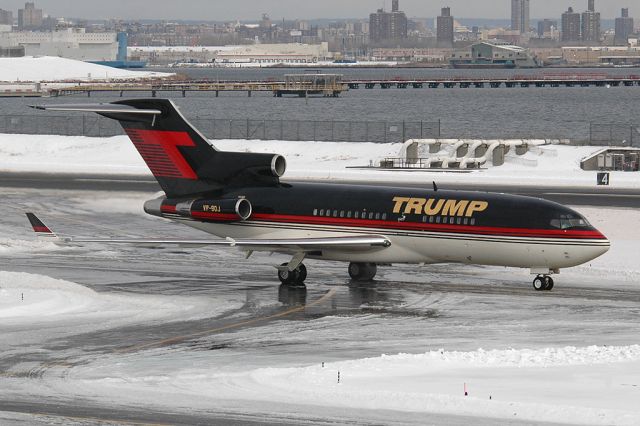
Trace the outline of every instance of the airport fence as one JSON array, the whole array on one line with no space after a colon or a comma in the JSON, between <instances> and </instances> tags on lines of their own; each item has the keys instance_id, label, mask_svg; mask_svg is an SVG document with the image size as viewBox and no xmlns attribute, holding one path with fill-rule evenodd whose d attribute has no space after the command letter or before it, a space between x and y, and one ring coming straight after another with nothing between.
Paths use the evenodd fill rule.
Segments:
<instances>
[{"instance_id":1,"label":"airport fence","mask_svg":"<svg viewBox=\"0 0 640 426\"><path fill-rule=\"evenodd\" d=\"M191 123L209 139L249 139L272 140L308 141L361 142L372 142L383 143L402 142L412 138L440 138L440 121L335 121L287 120L223 119L201 116L190 119ZM125 134L117 122L103 117L91 115L61 116L26 115L0 115L0 133L19 134L46 134L76 136L107 137Z\"/></svg>"},{"instance_id":2,"label":"airport fence","mask_svg":"<svg viewBox=\"0 0 640 426\"><path fill-rule=\"evenodd\" d=\"M640 124L632 125L627 124L605 123L590 123L590 132L589 141L591 145L602 145L626 147L640 147Z\"/></svg>"}]
</instances>

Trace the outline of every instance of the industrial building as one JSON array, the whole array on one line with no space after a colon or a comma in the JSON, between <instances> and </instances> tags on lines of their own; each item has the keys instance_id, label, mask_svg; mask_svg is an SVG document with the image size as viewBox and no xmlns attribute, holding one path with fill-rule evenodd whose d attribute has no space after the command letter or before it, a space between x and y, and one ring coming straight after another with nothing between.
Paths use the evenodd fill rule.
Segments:
<instances>
[{"instance_id":1,"label":"industrial building","mask_svg":"<svg viewBox=\"0 0 640 426\"><path fill-rule=\"evenodd\" d=\"M529 50L522 47L499 41L484 41L471 45L471 51L454 52L450 62L454 68L532 68L540 66L535 57L531 54Z\"/></svg>"},{"instance_id":2,"label":"industrial building","mask_svg":"<svg viewBox=\"0 0 640 426\"><path fill-rule=\"evenodd\" d=\"M454 18L451 14L450 7L445 7L441 9L441 15L437 17L437 43L438 47L453 47L454 41Z\"/></svg>"},{"instance_id":3,"label":"industrial building","mask_svg":"<svg viewBox=\"0 0 640 426\"><path fill-rule=\"evenodd\" d=\"M329 57L328 43L324 42L314 45L293 43L289 44L261 44L241 46L235 48L231 50L220 51L217 55L215 63L225 66L240 66L244 64L275 65L289 65L312 64L325 59Z\"/></svg>"},{"instance_id":4,"label":"industrial building","mask_svg":"<svg viewBox=\"0 0 640 426\"><path fill-rule=\"evenodd\" d=\"M628 45L629 36L633 34L634 30L634 19L631 17L629 17L629 12L628 8L623 8L621 12L621 17L616 18L615 23L615 32L614 43L620 46L624 46Z\"/></svg>"},{"instance_id":5,"label":"industrial building","mask_svg":"<svg viewBox=\"0 0 640 426\"><path fill-rule=\"evenodd\" d=\"M530 0L511 0L511 30L518 31L522 34L528 32L530 28Z\"/></svg>"},{"instance_id":6,"label":"industrial building","mask_svg":"<svg viewBox=\"0 0 640 426\"><path fill-rule=\"evenodd\" d=\"M23 47L26 56L55 56L85 61L112 61L117 59L118 51L117 33L86 33L84 29L69 29L64 31L50 32L0 32L0 48Z\"/></svg>"},{"instance_id":7,"label":"industrial building","mask_svg":"<svg viewBox=\"0 0 640 426\"><path fill-rule=\"evenodd\" d=\"M392 8L391 12L387 12L382 9L378 9L377 12L370 14L369 30L370 32L370 41L374 43L392 40L398 40L407 39L408 35L408 20L405 13L399 10L399 0L392 0Z\"/></svg>"}]
</instances>

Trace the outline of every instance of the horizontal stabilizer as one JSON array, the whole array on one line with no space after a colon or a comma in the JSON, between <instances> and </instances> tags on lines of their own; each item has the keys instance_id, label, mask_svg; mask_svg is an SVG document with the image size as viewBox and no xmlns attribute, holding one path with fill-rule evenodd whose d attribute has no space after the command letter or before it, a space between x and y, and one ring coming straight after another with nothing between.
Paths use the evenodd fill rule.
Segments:
<instances>
[{"instance_id":1,"label":"horizontal stabilizer","mask_svg":"<svg viewBox=\"0 0 640 426\"><path fill-rule=\"evenodd\" d=\"M129 105L108 103L102 103L98 104L68 104L46 105L31 105L30 107L38 110L55 111L62 111L81 112L105 114L116 114L120 113L142 115L158 115L162 114L162 111L158 109L139 109Z\"/></svg>"}]
</instances>

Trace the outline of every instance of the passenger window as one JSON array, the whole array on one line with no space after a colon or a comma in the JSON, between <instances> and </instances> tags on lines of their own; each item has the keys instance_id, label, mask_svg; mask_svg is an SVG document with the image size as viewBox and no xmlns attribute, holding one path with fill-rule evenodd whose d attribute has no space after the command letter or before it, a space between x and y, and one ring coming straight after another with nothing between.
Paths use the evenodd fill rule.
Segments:
<instances>
[{"instance_id":1,"label":"passenger window","mask_svg":"<svg viewBox=\"0 0 640 426\"><path fill-rule=\"evenodd\" d=\"M470 220L470 224L472 225L475 225L476 221L475 218L473 218Z\"/></svg>"},{"instance_id":2,"label":"passenger window","mask_svg":"<svg viewBox=\"0 0 640 426\"><path fill-rule=\"evenodd\" d=\"M330 217L331 215L331 211L329 208L326 212L326 217Z\"/></svg>"},{"instance_id":3,"label":"passenger window","mask_svg":"<svg viewBox=\"0 0 640 426\"><path fill-rule=\"evenodd\" d=\"M452 217L449 219L449 223L452 224L456 223L455 222L455 218L453 217Z\"/></svg>"},{"instance_id":4,"label":"passenger window","mask_svg":"<svg viewBox=\"0 0 640 426\"><path fill-rule=\"evenodd\" d=\"M463 221L464 225L468 225L468 218L464 218L464 223Z\"/></svg>"},{"instance_id":5,"label":"passenger window","mask_svg":"<svg viewBox=\"0 0 640 426\"><path fill-rule=\"evenodd\" d=\"M386 220L387 218L387 214L385 213L383 213L382 218L382 220Z\"/></svg>"},{"instance_id":6,"label":"passenger window","mask_svg":"<svg viewBox=\"0 0 640 426\"><path fill-rule=\"evenodd\" d=\"M437 217L436 218L436 223L438 223L438 225L441 221L441 217L439 216Z\"/></svg>"},{"instance_id":7,"label":"passenger window","mask_svg":"<svg viewBox=\"0 0 640 426\"><path fill-rule=\"evenodd\" d=\"M320 216L324 216L324 209L321 209L319 213Z\"/></svg>"},{"instance_id":8,"label":"passenger window","mask_svg":"<svg viewBox=\"0 0 640 426\"><path fill-rule=\"evenodd\" d=\"M422 218L422 222L425 223L427 222L427 216L423 216Z\"/></svg>"},{"instance_id":9,"label":"passenger window","mask_svg":"<svg viewBox=\"0 0 640 426\"><path fill-rule=\"evenodd\" d=\"M315 209L313 211L313 216L317 216L318 211L319 210Z\"/></svg>"},{"instance_id":10,"label":"passenger window","mask_svg":"<svg viewBox=\"0 0 640 426\"><path fill-rule=\"evenodd\" d=\"M347 213L347 218L351 218L352 214L351 210L350 212L349 210Z\"/></svg>"},{"instance_id":11,"label":"passenger window","mask_svg":"<svg viewBox=\"0 0 640 426\"><path fill-rule=\"evenodd\" d=\"M462 222L462 218L458 217L456 221L459 226Z\"/></svg>"},{"instance_id":12,"label":"passenger window","mask_svg":"<svg viewBox=\"0 0 640 426\"><path fill-rule=\"evenodd\" d=\"M345 213L344 211L340 211L340 218L344 218Z\"/></svg>"},{"instance_id":13,"label":"passenger window","mask_svg":"<svg viewBox=\"0 0 640 426\"><path fill-rule=\"evenodd\" d=\"M429 223L433 223L434 222L434 218L433 216L429 216Z\"/></svg>"},{"instance_id":14,"label":"passenger window","mask_svg":"<svg viewBox=\"0 0 640 426\"><path fill-rule=\"evenodd\" d=\"M371 212L369 214L369 220L372 220L374 216L374 214L375 213Z\"/></svg>"},{"instance_id":15,"label":"passenger window","mask_svg":"<svg viewBox=\"0 0 640 426\"><path fill-rule=\"evenodd\" d=\"M334 218L338 217L338 211L336 210L333 211L333 216Z\"/></svg>"},{"instance_id":16,"label":"passenger window","mask_svg":"<svg viewBox=\"0 0 640 426\"><path fill-rule=\"evenodd\" d=\"M357 210L354 214L354 218L357 219L359 218L359 213Z\"/></svg>"}]
</instances>

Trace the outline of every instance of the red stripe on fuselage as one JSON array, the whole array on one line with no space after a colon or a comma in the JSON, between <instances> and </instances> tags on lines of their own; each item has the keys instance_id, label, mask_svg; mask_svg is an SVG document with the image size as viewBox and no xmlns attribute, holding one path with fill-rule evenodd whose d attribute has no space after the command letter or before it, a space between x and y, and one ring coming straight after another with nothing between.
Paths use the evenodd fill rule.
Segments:
<instances>
[{"instance_id":1,"label":"red stripe on fuselage","mask_svg":"<svg viewBox=\"0 0 640 426\"><path fill-rule=\"evenodd\" d=\"M268 222L288 223L293 225L297 224L324 225L341 226L359 228L380 228L398 231L426 231L433 232L498 236L576 239L607 239L597 230L592 231L549 229L514 228L486 227L470 225L458 225L409 222L399 222L376 220L316 217L318 216L300 216L254 213L249 220ZM225 215L217 213L201 212L193 212L192 217L203 220L220 221L237 220L237 215Z\"/></svg>"}]
</instances>

